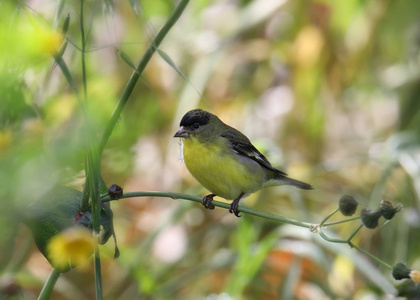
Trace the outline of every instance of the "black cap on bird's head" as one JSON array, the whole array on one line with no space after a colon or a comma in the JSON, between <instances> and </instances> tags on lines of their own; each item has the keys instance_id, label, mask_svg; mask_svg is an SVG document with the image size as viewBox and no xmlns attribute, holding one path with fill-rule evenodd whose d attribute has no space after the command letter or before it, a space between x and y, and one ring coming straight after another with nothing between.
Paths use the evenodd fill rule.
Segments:
<instances>
[{"instance_id":1,"label":"black cap on bird's head","mask_svg":"<svg viewBox=\"0 0 420 300\"><path fill-rule=\"evenodd\" d=\"M180 124L181 128L175 133L174 137L178 137L183 138L189 137L194 132L198 131L201 126L207 125L212 117L217 117L210 113L206 111L199 109L195 109L186 113L181 120Z\"/></svg>"},{"instance_id":2,"label":"black cap on bird's head","mask_svg":"<svg viewBox=\"0 0 420 300\"><path fill-rule=\"evenodd\" d=\"M199 109L195 109L186 113L183 117L180 123L180 126L184 126L187 127L197 123L200 125L204 125L208 124L209 120L210 120L211 114L203 110Z\"/></svg>"}]
</instances>

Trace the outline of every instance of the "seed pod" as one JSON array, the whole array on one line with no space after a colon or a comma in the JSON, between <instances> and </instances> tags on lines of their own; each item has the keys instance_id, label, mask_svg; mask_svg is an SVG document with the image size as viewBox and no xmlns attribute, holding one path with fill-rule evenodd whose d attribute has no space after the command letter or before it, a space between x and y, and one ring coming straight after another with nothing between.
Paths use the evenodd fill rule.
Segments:
<instances>
[{"instance_id":1,"label":"seed pod","mask_svg":"<svg viewBox=\"0 0 420 300\"><path fill-rule=\"evenodd\" d=\"M368 209L365 209L361 211L361 216L360 214L361 220L364 226L370 229L373 229L377 227L378 225L378 221L382 214L382 210L381 209L374 211L372 211Z\"/></svg>"},{"instance_id":2,"label":"seed pod","mask_svg":"<svg viewBox=\"0 0 420 300\"><path fill-rule=\"evenodd\" d=\"M395 207L392 202L387 200L382 200L380 204L380 208L382 209L383 213L383 217L388 220L391 220L400 209L400 206L396 205Z\"/></svg>"},{"instance_id":3,"label":"seed pod","mask_svg":"<svg viewBox=\"0 0 420 300\"><path fill-rule=\"evenodd\" d=\"M355 212L357 208L358 204L357 200L355 200L352 196L348 195L344 195L340 198L339 203L339 209L341 213L345 216L352 216Z\"/></svg>"},{"instance_id":4,"label":"seed pod","mask_svg":"<svg viewBox=\"0 0 420 300\"><path fill-rule=\"evenodd\" d=\"M393 267L392 271L392 275L394 279L399 280L407 278L410 278L410 274L412 270L408 269L403 263L398 263Z\"/></svg>"}]
</instances>

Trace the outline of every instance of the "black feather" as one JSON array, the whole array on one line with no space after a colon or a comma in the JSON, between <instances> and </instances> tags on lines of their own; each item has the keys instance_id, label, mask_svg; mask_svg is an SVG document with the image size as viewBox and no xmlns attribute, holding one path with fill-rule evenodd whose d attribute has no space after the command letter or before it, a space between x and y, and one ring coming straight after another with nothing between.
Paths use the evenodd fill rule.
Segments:
<instances>
[{"instance_id":1,"label":"black feather","mask_svg":"<svg viewBox=\"0 0 420 300\"><path fill-rule=\"evenodd\" d=\"M195 109L186 113L182 119L180 123L180 126L188 127L196 123L200 125L204 125L208 124L211 116L211 114L207 112L200 109Z\"/></svg>"},{"instance_id":2,"label":"black feather","mask_svg":"<svg viewBox=\"0 0 420 300\"><path fill-rule=\"evenodd\" d=\"M273 167L264 155L257 150L252 144L247 137L238 131L234 130L237 132L228 131L220 135L229 140L233 150L239 154L247 157L255 161L264 167L276 173L277 174L287 176L287 174ZM239 139L240 141L236 141ZM240 135L237 134L240 133Z\"/></svg>"}]
</instances>

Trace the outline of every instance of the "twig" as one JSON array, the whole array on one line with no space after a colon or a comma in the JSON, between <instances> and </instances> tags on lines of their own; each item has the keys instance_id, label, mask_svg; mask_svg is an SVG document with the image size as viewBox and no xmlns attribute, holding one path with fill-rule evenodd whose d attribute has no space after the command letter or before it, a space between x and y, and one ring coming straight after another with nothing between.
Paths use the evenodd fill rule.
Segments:
<instances>
[{"instance_id":1,"label":"twig","mask_svg":"<svg viewBox=\"0 0 420 300\"><path fill-rule=\"evenodd\" d=\"M263 218L274 221L293 225L310 229L312 232L317 233L325 240L329 242L338 243L349 244L349 246L368 256L391 270L393 266L391 266L372 254L350 242L356 234L363 228L362 224L346 239L331 238L323 232L323 227L329 226L360 219L360 217L354 217L346 220L327 223L324 223L339 210L337 209L332 212L318 224L309 223L300 221L255 210L239 206L238 211ZM164 197L174 199L183 199L199 203L203 202L201 197L186 194L169 192L149 191L144 191L142 192L134 192L124 193L122 198L145 197ZM212 200L212 204L217 207L229 209L230 205L227 203ZM108 197L110 196L106 196L101 199L102 202L114 201Z\"/></svg>"},{"instance_id":2,"label":"twig","mask_svg":"<svg viewBox=\"0 0 420 300\"><path fill-rule=\"evenodd\" d=\"M175 199L182 199L200 203L202 202L202 197L195 196L179 193L166 192L150 191L145 191L143 192L136 192L124 193L123 198L140 197L163 197ZM254 210L244 207L239 206L238 211L278 222L290 224L310 229L314 227L314 224L304 222L293 219L275 215L259 211ZM228 209L231 206L227 203L216 201L212 201L212 204L217 207ZM102 202L106 202L113 201L108 196L101 198Z\"/></svg>"}]
</instances>

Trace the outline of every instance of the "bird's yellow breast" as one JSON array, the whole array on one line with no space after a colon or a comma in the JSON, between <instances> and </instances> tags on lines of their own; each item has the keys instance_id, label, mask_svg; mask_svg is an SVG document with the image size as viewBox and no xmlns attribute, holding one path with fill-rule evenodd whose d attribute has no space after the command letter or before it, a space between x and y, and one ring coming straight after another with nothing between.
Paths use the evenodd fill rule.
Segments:
<instances>
[{"instance_id":1,"label":"bird's yellow breast","mask_svg":"<svg viewBox=\"0 0 420 300\"><path fill-rule=\"evenodd\" d=\"M261 167L255 162L241 157L232 151L229 146L222 143L228 143L226 139L221 139L215 142L209 143L203 143L193 138L187 138L183 140L184 144L183 152L185 164L192 175L206 188L215 195L231 200L239 196L240 193L250 194L262 188L264 181L264 173Z\"/></svg>"}]
</instances>

